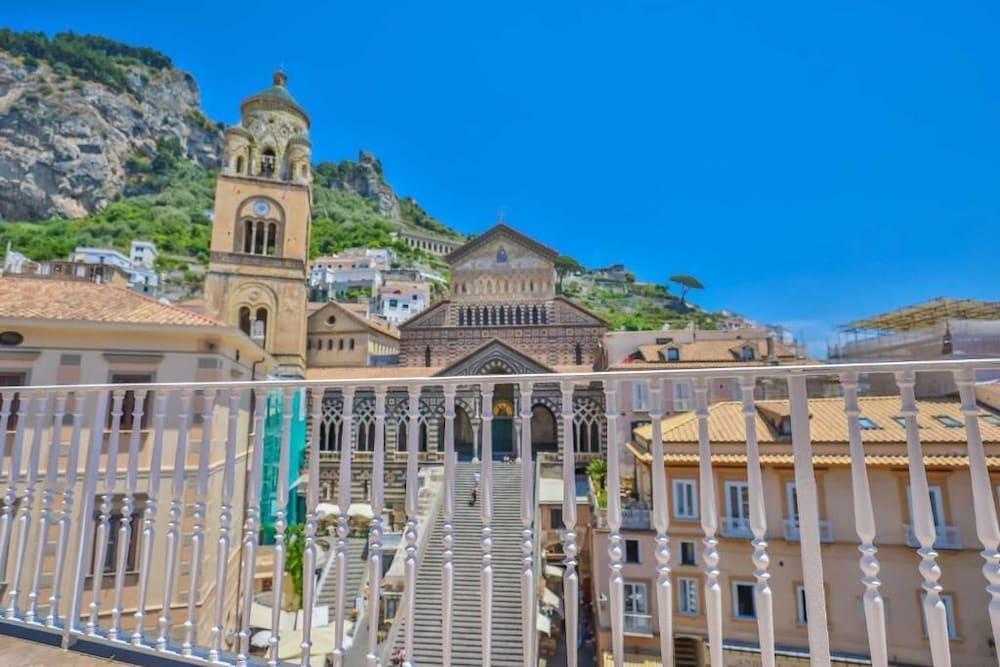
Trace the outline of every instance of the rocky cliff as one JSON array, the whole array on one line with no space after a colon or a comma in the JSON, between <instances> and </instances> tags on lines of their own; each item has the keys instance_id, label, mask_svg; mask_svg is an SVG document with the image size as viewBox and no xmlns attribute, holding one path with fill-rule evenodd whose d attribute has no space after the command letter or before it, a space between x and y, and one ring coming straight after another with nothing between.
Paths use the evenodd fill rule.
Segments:
<instances>
[{"instance_id":1,"label":"rocky cliff","mask_svg":"<svg viewBox=\"0 0 1000 667\"><path fill-rule=\"evenodd\" d=\"M191 76L170 67L152 67L131 57L109 60L115 78L93 77L60 61L47 60L0 48L0 216L7 220L37 220L52 217L77 218L104 208L109 202L124 192L130 159L155 158L158 142L175 137L189 160L203 166L216 166L221 155L222 129L207 119L201 111L198 86Z\"/></svg>"}]
</instances>

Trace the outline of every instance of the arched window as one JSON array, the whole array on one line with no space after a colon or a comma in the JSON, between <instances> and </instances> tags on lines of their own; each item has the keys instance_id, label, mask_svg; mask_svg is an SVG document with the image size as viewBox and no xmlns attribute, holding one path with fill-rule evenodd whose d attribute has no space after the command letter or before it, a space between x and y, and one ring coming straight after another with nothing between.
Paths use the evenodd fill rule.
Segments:
<instances>
[{"instance_id":1,"label":"arched window","mask_svg":"<svg viewBox=\"0 0 1000 667\"><path fill-rule=\"evenodd\" d=\"M482 316L482 324L487 325L489 324L489 315L488 308L484 305L481 312Z\"/></svg>"},{"instance_id":2,"label":"arched window","mask_svg":"<svg viewBox=\"0 0 1000 667\"><path fill-rule=\"evenodd\" d=\"M277 223L271 223L267 224L267 240L264 254L269 255L274 255L276 250L277 238Z\"/></svg>"},{"instance_id":3,"label":"arched window","mask_svg":"<svg viewBox=\"0 0 1000 667\"><path fill-rule=\"evenodd\" d=\"M495 326L498 324L498 316L497 309L494 305L491 309L491 324Z\"/></svg>"},{"instance_id":4,"label":"arched window","mask_svg":"<svg viewBox=\"0 0 1000 667\"><path fill-rule=\"evenodd\" d=\"M539 312L537 306L532 306L532 319L531 324L539 324Z\"/></svg>"},{"instance_id":5,"label":"arched window","mask_svg":"<svg viewBox=\"0 0 1000 667\"><path fill-rule=\"evenodd\" d=\"M260 175L266 177L273 177L276 167L276 156L275 151L271 148L266 148L261 155Z\"/></svg>"},{"instance_id":6,"label":"arched window","mask_svg":"<svg viewBox=\"0 0 1000 667\"><path fill-rule=\"evenodd\" d=\"M252 326L252 337L259 339L262 346L266 343L268 316L268 310L262 307L257 309L256 314L256 319Z\"/></svg>"},{"instance_id":7,"label":"arched window","mask_svg":"<svg viewBox=\"0 0 1000 667\"><path fill-rule=\"evenodd\" d=\"M424 363L425 367L431 367L431 350L430 346L426 346L424 352Z\"/></svg>"},{"instance_id":8,"label":"arched window","mask_svg":"<svg viewBox=\"0 0 1000 667\"><path fill-rule=\"evenodd\" d=\"M362 420L358 422L357 431L357 438L355 446L356 451L374 451L375 425L367 420Z\"/></svg>"},{"instance_id":9,"label":"arched window","mask_svg":"<svg viewBox=\"0 0 1000 667\"><path fill-rule=\"evenodd\" d=\"M547 406L539 404L532 407L531 428L531 437L533 452L543 451L552 452L558 451L558 445L556 419L553 413Z\"/></svg>"},{"instance_id":10,"label":"arched window","mask_svg":"<svg viewBox=\"0 0 1000 667\"><path fill-rule=\"evenodd\" d=\"M353 351L355 348L355 339L350 337L349 342L349 350Z\"/></svg>"},{"instance_id":11,"label":"arched window","mask_svg":"<svg viewBox=\"0 0 1000 667\"><path fill-rule=\"evenodd\" d=\"M499 325L507 325L506 311L506 307L501 306L499 313Z\"/></svg>"},{"instance_id":12,"label":"arched window","mask_svg":"<svg viewBox=\"0 0 1000 667\"><path fill-rule=\"evenodd\" d=\"M465 312L464 308L460 308L459 311L458 318L459 326L464 326L465 324Z\"/></svg>"},{"instance_id":13,"label":"arched window","mask_svg":"<svg viewBox=\"0 0 1000 667\"><path fill-rule=\"evenodd\" d=\"M333 346L333 340L334 339L330 338L326 340L326 346L328 351L332 350Z\"/></svg>"},{"instance_id":14,"label":"arched window","mask_svg":"<svg viewBox=\"0 0 1000 667\"><path fill-rule=\"evenodd\" d=\"M253 241L254 233L254 221L250 220L244 220L243 241L243 253L252 253L254 245Z\"/></svg>"},{"instance_id":15,"label":"arched window","mask_svg":"<svg viewBox=\"0 0 1000 667\"><path fill-rule=\"evenodd\" d=\"M522 310L521 306L517 306L515 310L515 323L519 325L522 324Z\"/></svg>"},{"instance_id":16,"label":"arched window","mask_svg":"<svg viewBox=\"0 0 1000 667\"><path fill-rule=\"evenodd\" d=\"M418 438L418 452L427 452L428 440L428 426L425 421L421 420Z\"/></svg>"},{"instance_id":17,"label":"arched window","mask_svg":"<svg viewBox=\"0 0 1000 667\"><path fill-rule=\"evenodd\" d=\"M261 221L254 221L253 248L253 253L259 255L265 253L266 245L266 233L267 235L266 225Z\"/></svg>"},{"instance_id":18,"label":"arched window","mask_svg":"<svg viewBox=\"0 0 1000 667\"><path fill-rule=\"evenodd\" d=\"M576 343L575 348L575 364L580 366L583 362L582 344Z\"/></svg>"},{"instance_id":19,"label":"arched window","mask_svg":"<svg viewBox=\"0 0 1000 667\"><path fill-rule=\"evenodd\" d=\"M338 342L338 348L339 352L344 350L345 342L343 338L340 338Z\"/></svg>"},{"instance_id":20,"label":"arched window","mask_svg":"<svg viewBox=\"0 0 1000 667\"><path fill-rule=\"evenodd\" d=\"M407 451L407 440L408 426L405 416L397 422L396 429L396 445L397 451Z\"/></svg>"},{"instance_id":21,"label":"arched window","mask_svg":"<svg viewBox=\"0 0 1000 667\"><path fill-rule=\"evenodd\" d=\"M506 263L508 258L506 250L502 247L496 252L496 262L499 264Z\"/></svg>"},{"instance_id":22,"label":"arched window","mask_svg":"<svg viewBox=\"0 0 1000 667\"><path fill-rule=\"evenodd\" d=\"M250 307L244 306L239 309L239 328L249 337L252 333L251 324L251 312Z\"/></svg>"},{"instance_id":23,"label":"arched window","mask_svg":"<svg viewBox=\"0 0 1000 667\"><path fill-rule=\"evenodd\" d=\"M235 170L237 174L243 174L244 170L244 158L242 155L237 157L235 165Z\"/></svg>"}]
</instances>

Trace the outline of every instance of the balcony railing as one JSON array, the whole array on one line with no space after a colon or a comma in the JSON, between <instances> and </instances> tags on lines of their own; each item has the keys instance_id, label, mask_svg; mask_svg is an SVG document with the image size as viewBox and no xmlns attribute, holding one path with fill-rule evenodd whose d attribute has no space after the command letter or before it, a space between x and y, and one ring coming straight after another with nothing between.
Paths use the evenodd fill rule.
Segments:
<instances>
[{"instance_id":1,"label":"balcony railing","mask_svg":"<svg viewBox=\"0 0 1000 667\"><path fill-rule=\"evenodd\" d=\"M961 534L958 526L948 525L935 525L933 528L935 535L932 548L939 549L953 550L962 548ZM906 523L905 528L907 536L907 545L916 548L921 546L920 541L915 533L914 526Z\"/></svg>"},{"instance_id":2,"label":"balcony railing","mask_svg":"<svg viewBox=\"0 0 1000 667\"><path fill-rule=\"evenodd\" d=\"M672 604L655 605L657 591L670 590L671 566L679 564L678 550L656 552L670 561L650 565L649 604L658 617L626 613L622 527L640 520L656 526L658 541L668 542L669 503L663 444L653 437L652 510L621 511L621 382L640 377L650 384L650 406L660 405L665 381L692 380L698 426L698 482L701 498L715 498L718 491L708 408L709 379L738 378L746 415L754 414L753 386L758 379L787 382L802 553L801 568L770 568L765 522L721 517L714 502L699 503L704 545L699 590L719 592L731 575L745 578L753 563L757 587L804 585L810 659L816 664L831 664L826 596L838 593L822 576L823 554L806 385L808 377L836 375L844 392L855 528L862 556L856 577L865 587L863 610L873 664L887 665L890 644L881 596L875 515L859 421L858 374L895 373L901 393L916 539L921 566L893 573L927 592L924 618L933 662L946 665L949 651L948 619L936 597L943 564L932 546L959 543L957 534L934 529L913 390L917 371L955 372L968 437L965 449L978 540L987 564L983 587L992 586L1000 535L974 391L974 370L1000 370L1000 360L950 360L931 362L427 378L19 387L0 387L0 431L7 447L0 449L0 632L72 646L96 646L126 662L243 665L291 661L307 666L310 654L332 655L333 664L385 665L399 657L405 665L494 663L494 620L513 609L493 596L493 591L515 589L524 666L537 665L538 543L536 537L531 425L533 393L560 407L560 437L571 436L576 419L599 419L607 468L608 569L591 573L610 592L604 602L616 665L624 661L624 633L660 634L665 651L672 651ZM344 508L370 503L363 608L357 616L340 603L331 606L332 623L320 626L315 613L298 615L290 631L282 610L316 608L320 489L327 487L323 501ZM495 463L490 410L482 410L481 461L475 464L479 491L472 528L455 522L457 495L456 413L471 402L489 405L500 387L509 396L512 386L519 400L514 446L523 463ZM573 659L580 644L580 537L575 494L567 493L563 504L565 649ZM382 562L388 498L398 492L405 518L401 588L385 589ZM419 461L425 425L442 422L440 480L444 493L437 501L421 494ZM751 517L767 517L755 421L749 417L744 459ZM700 600L711 664L723 665L724 593ZM349 519L347 510L335 519L334 573L338 582L346 578ZM774 618L769 605L756 609L764 663L774 663ZM320 477L320 450L356 451L362 443L365 457L339 456L336 487ZM717 549L719 532L753 538L754 555L736 558ZM387 434L399 432L405 423L403 472L387 475ZM578 465L569 440L558 447L565 489L574 489ZM419 599L429 599L439 617L407 622ZM293 431L310 433L305 459L293 459ZM274 602L263 615L253 601L266 580ZM599 391L603 410L582 412L578 398ZM456 635L456 614L475 616L475 630ZM477 576L452 577L460 560L474 559ZM1000 638L1000 614L989 614L984 599L981 614ZM305 516L291 525L298 493L305 490ZM500 476L521 480L520 489L493 483ZM285 576L288 562L301 563L301 577ZM501 499L521 509L516 512L494 510ZM658 433L664 416L652 413L653 434ZM366 479L364 495L351 484ZM399 605L382 603L398 593Z\"/></svg>"},{"instance_id":3,"label":"balcony railing","mask_svg":"<svg viewBox=\"0 0 1000 667\"><path fill-rule=\"evenodd\" d=\"M634 530L647 530L651 528L651 511L647 509L628 508L622 510L622 528Z\"/></svg>"},{"instance_id":4,"label":"balcony railing","mask_svg":"<svg viewBox=\"0 0 1000 667\"><path fill-rule=\"evenodd\" d=\"M799 520L794 518L789 518L784 520L783 524L784 528L784 538L789 541L801 541ZM833 541L833 529L832 522L828 520L819 520L818 524L820 541L825 543Z\"/></svg>"},{"instance_id":5,"label":"balcony railing","mask_svg":"<svg viewBox=\"0 0 1000 667\"><path fill-rule=\"evenodd\" d=\"M626 612L624 615L624 632L629 634L648 635L652 635L653 631L652 615L644 614L630 613Z\"/></svg>"},{"instance_id":6,"label":"balcony railing","mask_svg":"<svg viewBox=\"0 0 1000 667\"><path fill-rule=\"evenodd\" d=\"M722 516L721 519L721 532L723 536L730 538L752 538L753 536L750 525L750 520L746 518Z\"/></svg>"}]
</instances>

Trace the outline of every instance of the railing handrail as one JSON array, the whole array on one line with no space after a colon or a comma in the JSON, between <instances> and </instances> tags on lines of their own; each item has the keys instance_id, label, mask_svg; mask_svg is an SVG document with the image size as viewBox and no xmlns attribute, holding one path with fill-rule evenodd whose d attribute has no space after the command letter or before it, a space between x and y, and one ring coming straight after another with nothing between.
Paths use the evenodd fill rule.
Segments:
<instances>
[{"instance_id":1,"label":"railing handrail","mask_svg":"<svg viewBox=\"0 0 1000 667\"><path fill-rule=\"evenodd\" d=\"M860 363L805 364L773 366L718 366L707 368L622 369L573 373L545 373L489 375L329 379L278 378L273 379L228 381L143 383L127 384L128 390L147 389L203 389L320 388L329 389L345 387L366 389L404 387L415 384L443 387L456 387L464 385L509 384L515 377L519 383L557 384L563 382L584 383L674 377L682 377L691 379L748 376L752 377L783 378L807 376L833 376L848 373L876 373L954 371L970 367L976 370L1000 369L1000 357L992 358L865 362ZM101 383L96 384L34 385L4 387L3 391L43 392L48 391L96 391L122 389L123 384Z\"/></svg>"}]
</instances>

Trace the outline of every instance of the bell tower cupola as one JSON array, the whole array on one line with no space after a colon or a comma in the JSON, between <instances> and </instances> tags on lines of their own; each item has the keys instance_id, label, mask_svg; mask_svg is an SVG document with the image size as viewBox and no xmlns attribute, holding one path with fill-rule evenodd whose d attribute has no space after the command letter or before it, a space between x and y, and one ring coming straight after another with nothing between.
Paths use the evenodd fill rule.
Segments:
<instances>
[{"instance_id":1,"label":"bell tower cupola","mask_svg":"<svg viewBox=\"0 0 1000 667\"><path fill-rule=\"evenodd\" d=\"M240 106L240 123L225 129L223 164L217 182L209 268L205 283L206 314L245 331L278 360L280 374L302 377L305 369L306 281L311 219L312 172L309 116L287 89L288 76L280 70L273 75L272 86L245 99Z\"/></svg>"}]
</instances>

